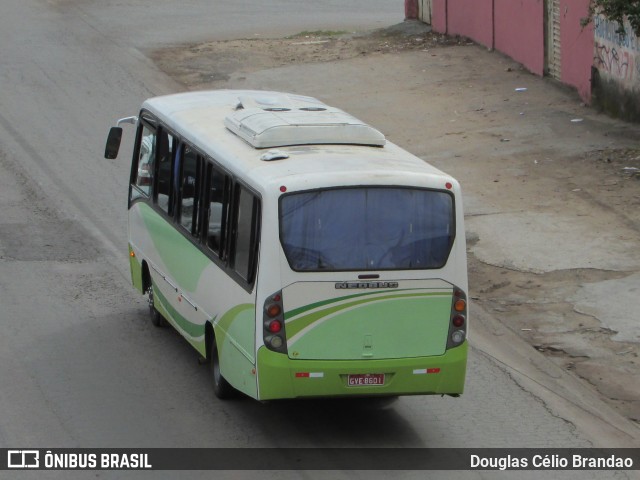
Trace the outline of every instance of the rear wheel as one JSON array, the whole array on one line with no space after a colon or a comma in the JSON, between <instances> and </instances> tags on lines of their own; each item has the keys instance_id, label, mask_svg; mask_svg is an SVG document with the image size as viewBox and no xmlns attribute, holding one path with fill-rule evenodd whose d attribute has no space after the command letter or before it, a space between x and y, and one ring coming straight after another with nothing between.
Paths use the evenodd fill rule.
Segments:
<instances>
[{"instance_id":1,"label":"rear wheel","mask_svg":"<svg viewBox=\"0 0 640 480\"><path fill-rule=\"evenodd\" d=\"M228 399L235 396L235 390L226 380L222 375L220 371L220 367L218 350L215 338L212 336L210 351L211 359L210 363L211 375L213 385L214 393L219 399Z\"/></svg>"},{"instance_id":2,"label":"rear wheel","mask_svg":"<svg viewBox=\"0 0 640 480\"><path fill-rule=\"evenodd\" d=\"M152 324L158 328L166 326L166 322L160 313L155 307L154 295L153 291L153 287L152 285L147 288L148 301L150 316Z\"/></svg>"}]
</instances>

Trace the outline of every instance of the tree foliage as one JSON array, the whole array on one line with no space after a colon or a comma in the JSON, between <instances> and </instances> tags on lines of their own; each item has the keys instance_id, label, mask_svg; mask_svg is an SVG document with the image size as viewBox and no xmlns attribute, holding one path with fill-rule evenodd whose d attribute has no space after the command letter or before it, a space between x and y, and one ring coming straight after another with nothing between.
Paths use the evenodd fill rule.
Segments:
<instances>
[{"instance_id":1,"label":"tree foliage","mask_svg":"<svg viewBox=\"0 0 640 480\"><path fill-rule=\"evenodd\" d=\"M609 20L618 22L619 26L618 33L625 34L624 23L625 16L627 18L635 34L640 37L640 0L591 0L589 8L589 17L585 23L590 22L594 15L600 13L607 17Z\"/></svg>"}]
</instances>

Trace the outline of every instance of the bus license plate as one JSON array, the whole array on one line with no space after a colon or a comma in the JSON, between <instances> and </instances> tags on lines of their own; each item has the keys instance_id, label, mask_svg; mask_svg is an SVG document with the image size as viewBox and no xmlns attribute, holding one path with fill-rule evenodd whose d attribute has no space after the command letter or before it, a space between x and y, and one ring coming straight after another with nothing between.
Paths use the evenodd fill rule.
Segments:
<instances>
[{"instance_id":1,"label":"bus license plate","mask_svg":"<svg viewBox=\"0 0 640 480\"><path fill-rule=\"evenodd\" d=\"M361 386L380 386L384 385L385 381L385 374L349 374L348 377L348 386L352 387Z\"/></svg>"}]
</instances>

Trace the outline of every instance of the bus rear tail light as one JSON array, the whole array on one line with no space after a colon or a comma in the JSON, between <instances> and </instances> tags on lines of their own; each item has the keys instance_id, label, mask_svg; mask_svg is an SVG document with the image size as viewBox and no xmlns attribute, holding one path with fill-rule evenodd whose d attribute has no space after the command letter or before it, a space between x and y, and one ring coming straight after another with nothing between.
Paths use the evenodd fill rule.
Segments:
<instances>
[{"instance_id":1,"label":"bus rear tail light","mask_svg":"<svg viewBox=\"0 0 640 480\"><path fill-rule=\"evenodd\" d=\"M465 332L461 330L455 330L451 336L451 339L454 344L459 344L463 342L465 338Z\"/></svg>"},{"instance_id":2,"label":"bus rear tail light","mask_svg":"<svg viewBox=\"0 0 640 480\"><path fill-rule=\"evenodd\" d=\"M286 337L283 311L282 292L277 292L266 299L264 304L263 315L263 337L265 346L271 350L280 353L287 353Z\"/></svg>"},{"instance_id":3,"label":"bus rear tail light","mask_svg":"<svg viewBox=\"0 0 640 480\"><path fill-rule=\"evenodd\" d=\"M268 330L272 333L279 333L282 329L282 325L280 321L278 320L272 320L268 325Z\"/></svg>"},{"instance_id":4,"label":"bus rear tail light","mask_svg":"<svg viewBox=\"0 0 640 480\"><path fill-rule=\"evenodd\" d=\"M465 326L467 317L467 298L465 292L454 286L451 309L449 331L447 343L447 349L456 347L462 344L466 338Z\"/></svg>"},{"instance_id":5,"label":"bus rear tail light","mask_svg":"<svg viewBox=\"0 0 640 480\"><path fill-rule=\"evenodd\" d=\"M280 314L282 310L280 305L275 303L272 303L266 307L265 311L268 317L273 318L277 317Z\"/></svg>"}]
</instances>

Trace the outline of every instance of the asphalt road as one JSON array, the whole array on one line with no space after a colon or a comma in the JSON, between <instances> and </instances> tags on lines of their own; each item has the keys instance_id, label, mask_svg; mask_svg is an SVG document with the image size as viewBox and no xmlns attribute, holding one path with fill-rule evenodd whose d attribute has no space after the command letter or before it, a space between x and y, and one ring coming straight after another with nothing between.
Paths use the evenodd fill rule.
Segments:
<instances>
[{"instance_id":1,"label":"asphalt road","mask_svg":"<svg viewBox=\"0 0 640 480\"><path fill-rule=\"evenodd\" d=\"M154 329L148 320L145 302L130 288L126 242L126 196L129 165L125 154L116 162L101 158L107 129L116 118L136 113L143 98L180 89L146 59L140 50L159 45L202 38L233 38L251 35L284 35L304 30L364 28L398 23L403 14L401 0L338 1L299 2L292 0L255 3L234 1L204 2L137 1L3 0L0 14L0 290L0 447L345 447L586 447L598 443L593 428L562 419L556 404L547 402L538 381L527 384L526 360L517 374L507 366L514 356L479 333L471 353L466 395L459 399L428 397L402 398L392 403L323 401L260 403L246 399L223 403L212 396L207 369L198 365L196 353L171 329ZM283 476L321 478L371 478L371 472L289 472ZM562 478L615 478L606 472L574 472ZM518 472L517 478L558 478L556 473ZM46 478L88 478L96 475L60 473ZM397 472L399 478L424 478L424 472ZM223 472L215 478L239 478L250 474ZM124 478L122 473L100 472L99 478ZM282 478L282 473L257 472L254 476ZM455 478L484 478L480 473L468 472ZM188 478L212 477L211 472L194 472ZM174 474L155 472L152 478L175 478ZM43 474L24 475L19 478L43 478Z\"/></svg>"}]
</instances>

